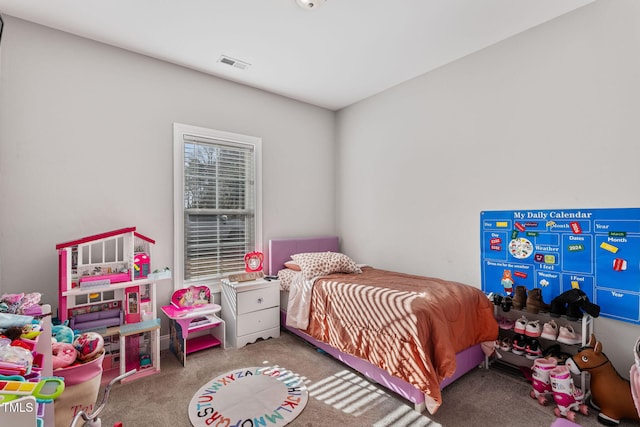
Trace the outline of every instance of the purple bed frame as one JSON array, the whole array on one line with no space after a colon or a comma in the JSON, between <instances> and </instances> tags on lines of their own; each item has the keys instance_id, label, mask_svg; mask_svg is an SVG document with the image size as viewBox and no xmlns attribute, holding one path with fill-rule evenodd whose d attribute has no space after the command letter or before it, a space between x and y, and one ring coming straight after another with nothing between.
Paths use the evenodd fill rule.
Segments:
<instances>
[{"instance_id":1,"label":"purple bed frame","mask_svg":"<svg viewBox=\"0 0 640 427\"><path fill-rule=\"evenodd\" d=\"M297 328L286 326L286 311L281 309L281 326L293 333L369 378L413 403L415 411L422 412L426 409L424 393L416 387L401 379L393 376L386 371L362 359L342 352L323 342L317 340ZM278 271L284 267L284 262L288 261L292 254L306 252L339 251L339 238L335 236L326 237L287 239L274 239L269 241L269 274L276 275ZM485 356L479 343L460 352L456 356L456 370L453 376L445 379L440 385L441 389L452 383L466 373L475 368L485 363Z\"/></svg>"}]
</instances>

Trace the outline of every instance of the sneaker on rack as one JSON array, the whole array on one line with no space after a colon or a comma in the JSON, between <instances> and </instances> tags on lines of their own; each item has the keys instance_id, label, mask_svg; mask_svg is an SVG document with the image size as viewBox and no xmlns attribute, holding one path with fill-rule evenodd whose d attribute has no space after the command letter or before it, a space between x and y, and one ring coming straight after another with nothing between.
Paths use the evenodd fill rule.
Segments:
<instances>
[{"instance_id":1,"label":"sneaker on rack","mask_svg":"<svg viewBox=\"0 0 640 427\"><path fill-rule=\"evenodd\" d=\"M581 335L575 331L571 325L565 326L560 326L557 341L561 343L572 345L582 344L582 339Z\"/></svg>"},{"instance_id":2,"label":"sneaker on rack","mask_svg":"<svg viewBox=\"0 0 640 427\"><path fill-rule=\"evenodd\" d=\"M542 355L542 349L537 339L529 339L527 343L525 348L526 354L526 358L533 360L540 358Z\"/></svg>"},{"instance_id":3,"label":"sneaker on rack","mask_svg":"<svg viewBox=\"0 0 640 427\"><path fill-rule=\"evenodd\" d=\"M507 337L504 337L500 342L500 349L504 351L511 351L512 349L512 342L511 338Z\"/></svg>"},{"instance_id":4,"label":"sneaker on rack","mask_svg":"<svg viewBox=\"0 0 640 427\"><path fill-rule=\"evenodd\" d=\"M541 334L541 328L539 322L539 320L534 320L528 322L525 329L525 335L529 337L539 337Z\"/></svg>"},{"instance_id":5,"label":"sneaker on rack","mask_svg":"<svg viewBox=\"0 0 640 427\"><path fill-rule=\"evenodd\" d=\"M558 327L555 321L553 319L548 322L546 322L543 326L542 332L540 336L545 339L552 340L556 340L558 336Z\"/></svg>"},{"instance_id":6,"label":"sneaker on rack","mask_svg":"<svg viewBox=\"0 0 640 427\"><path fill-rule=\"evenodd\" d=\"M515 321L514 332L518 334L524 334L526 330L526 327L528 323L528 319L524 316L523 316Z\"/></svg>"},{"instance_id":7,"label":"sneaker on rack","mask_svg":"<svg viewBox=\"0 0 640 427\"><path fill-rule=\"evenodd\" d=\"M505 317L501 317L498 321L499 327L504 330L509 330L513 328L515 323L514 320Z\"/></svg>"},{"instance_id":8,"label":"sneaker on rack","mask_svg":"<svg viewBox=\"0 0 640 427\"><path fill-rule=\"evenodd\" d=\"M522 355L524 354L526 350L527 340L526 336L522 334L517 334L513 336L512 345L512 353L516 354L517 355Z\"/></svg>"}]
</instances>

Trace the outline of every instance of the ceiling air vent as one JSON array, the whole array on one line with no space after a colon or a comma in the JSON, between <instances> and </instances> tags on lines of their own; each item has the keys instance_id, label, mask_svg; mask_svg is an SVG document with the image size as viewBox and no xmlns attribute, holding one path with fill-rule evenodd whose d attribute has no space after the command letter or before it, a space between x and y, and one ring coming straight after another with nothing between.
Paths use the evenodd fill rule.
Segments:
<instances>
[{"instance_id":1,"label":"ceiling air vent","mask_svg":"<svg viewBox=\"0 0 640 427\"><path fill-rule=\"evenodd\" d=\"M232 58L224 55L220 55L219 62L233 67L236 68L244 70L250 66L250 64L246 62L235 59Z\"/></svg>"}]
</instances>

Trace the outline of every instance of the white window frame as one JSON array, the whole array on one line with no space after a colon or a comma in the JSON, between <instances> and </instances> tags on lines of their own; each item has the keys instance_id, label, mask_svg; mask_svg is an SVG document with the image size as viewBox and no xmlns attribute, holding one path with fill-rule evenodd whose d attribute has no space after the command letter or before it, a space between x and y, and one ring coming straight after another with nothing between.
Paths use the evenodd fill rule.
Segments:
<instances>
[{"instance_id":1,"label":"white window frame","mask_svg":"<svg viewBox=\"0 0 640 427\"><path fill-rule=\"evenodd\" d=\"M185 280L184 275L184 252L185 248L184 225L184 187L185 183L184 156L184 136L188 135L221 141L237 145L247 145L253 148L255 165L255 210L254 215L255 237L255 250L262 252L262 138L178 123L174 123L174 244L174 289L180 289L186 286L206 284L213 285L212 291L216 291L223 276L212 277L214 278Z\"/></svg>"}]
</instances>

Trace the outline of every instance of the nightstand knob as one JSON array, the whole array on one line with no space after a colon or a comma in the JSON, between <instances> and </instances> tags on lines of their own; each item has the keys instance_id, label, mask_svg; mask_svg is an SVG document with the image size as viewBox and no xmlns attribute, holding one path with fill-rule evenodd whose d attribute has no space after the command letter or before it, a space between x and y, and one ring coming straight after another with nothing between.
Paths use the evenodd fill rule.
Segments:
<instances>
[{"instance_id":1,"label":"nightstand knob","mask_svg":"<svg viewBox=\"0 0 640 427\"><path fill-rule=\"evenodd\" d=\"M259 298L258 298L257 302L261 304L263 302L263 298L261 297Z\"/></svg>"}]
</instances>

